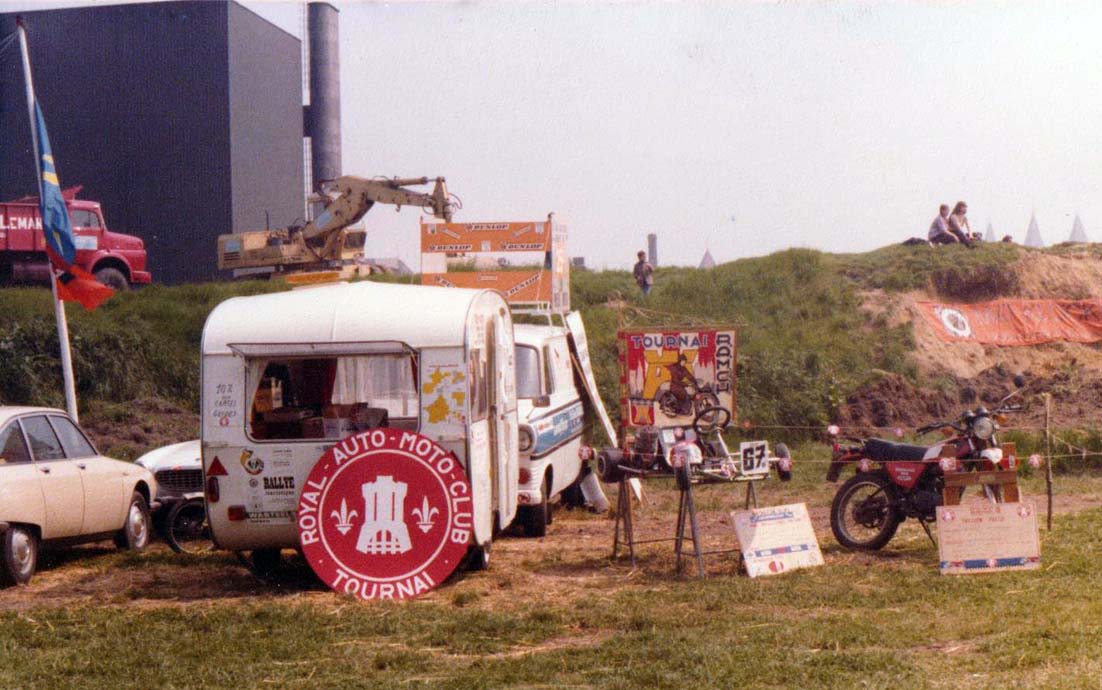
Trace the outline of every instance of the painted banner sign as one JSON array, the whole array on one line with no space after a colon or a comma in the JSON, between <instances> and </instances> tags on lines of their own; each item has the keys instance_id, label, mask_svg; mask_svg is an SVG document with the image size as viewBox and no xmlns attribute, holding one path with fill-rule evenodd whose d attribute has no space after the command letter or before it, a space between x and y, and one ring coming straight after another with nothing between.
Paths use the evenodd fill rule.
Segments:
<instances>
[{"instance_id":1,"label":"painted banner sign","mask_svg":"<svg viewBox=\"0 0 1102 690\"><path fill-rule=\"evenodd\" d=\"M688 425L701 408L718 405L730 411L733 420L735 413L737 334L735 328L710 326L661 329L631 329L618 331L621 381L621 423L622 427Z\"/></svg>"},{"instance_id":2,"label":"painted banner sign","mask_svg":"<svg viewBox=\"0 0 1102 690\"><path fill-rule=\"evenodd\" d=\"M1040 567L1040 547L1036 511L1032 502L994 504L984 501L975 501L960 505L937 507L938 546L940 569L943 574L969 574L995 571L1036 569Z\"/></svg>"},{"instance_id":3,"label":"painted banner sign","mask_svg":"<svg viewBox=\"0 0 1102 690\"><path fill-rule=\"evenodd\" d=\"M552 242L551 223L547 222L450 223L421 222L421 252L426 253L516 252L539 251L550 251Z\"/></svg>"},{"instance_id":4,"label":"painted banner sign","mask_svg":"<svg viewBox=\"0 0 1102 690\"><path fill-rule=\"evenodd\" d=\"M1058 341L1088 343L1102 341L1102 300L998 300L972 304L949 304L930 302L918 302L918 306L941 339L951 342L972 342L989 345L1008 346L1025 346Z\"/></svg>"},{"instance_id":5,"label":"painted banner sign","mask_svg":"<svg viewBox=\"0 0 1102 690\"><path fill-rule=\"evenodd\" d=\"M383 427L349 436L323 454L309 473L298 502L297 523L303 554L317 575L333 590L369 600L411 598L435 587L448 577L464 559L471 541L472 507L470 487L464 470L456 458L437 443L417 433Z\"/></svg>"},{"instance_id":6,"label":"painted banner sign","mask_svg":"<svg viewBox=\"0 0 1102 690\"><path fill-rule=\"evenodd\" d=\"M823 565L824 561L810 519L806 504L800 503L730 513L732 518L748 574L751 578L779 574L796 569Z\"/></svg>"}]
</instances>

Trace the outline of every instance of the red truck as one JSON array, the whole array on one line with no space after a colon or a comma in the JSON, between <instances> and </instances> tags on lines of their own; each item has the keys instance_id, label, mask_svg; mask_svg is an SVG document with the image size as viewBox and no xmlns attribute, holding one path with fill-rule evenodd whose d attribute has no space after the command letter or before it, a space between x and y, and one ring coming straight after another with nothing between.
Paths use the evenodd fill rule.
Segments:
<instances>
[{"instance_id":1,"label":"red truck","mask_svg":"<svg viewBox=\"0 0 1102 690\"><path fill-rule=\"evenodd\" d=\"M63 191L73 228L76 250L75 264L94 274L100 282L116 290L126 290L132 285L142 285L151 283L151 273L146 270L146 253L143 242L139 237L108 231L99 202L75 199L78 187ZM37 197L24 197L10 202L0 202L0 285L23 283L48 283L50 275Z\"/></svg>"}]
</instances>

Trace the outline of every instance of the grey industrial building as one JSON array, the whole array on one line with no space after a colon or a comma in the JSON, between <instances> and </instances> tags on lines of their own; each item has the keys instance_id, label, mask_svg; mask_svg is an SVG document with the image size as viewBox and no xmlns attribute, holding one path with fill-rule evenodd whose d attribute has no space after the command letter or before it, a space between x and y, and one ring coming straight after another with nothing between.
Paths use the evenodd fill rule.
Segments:
<instances>
[{"instance_id":1,"label":"grey industrial building","mask_svg":"<svg viewBox=\"0 0 1102 690\"><path fill-rule=\"evenodd\" d=\"M101 201L109 227L144 239L155 281L173 284L217 277L216 236L226 232L286 226L302 219L304 202L303 82L300 40L234 2L173 2L88 7L19 13L26 24L36 91L44 112L62 187L84 185L80 197ZM0 161L0 200L37 193L21 66L16 49L0 54L0 129L5 137ZM0 15L0 37L15 31L15 14Z\"/></svg>"}]
</instances>

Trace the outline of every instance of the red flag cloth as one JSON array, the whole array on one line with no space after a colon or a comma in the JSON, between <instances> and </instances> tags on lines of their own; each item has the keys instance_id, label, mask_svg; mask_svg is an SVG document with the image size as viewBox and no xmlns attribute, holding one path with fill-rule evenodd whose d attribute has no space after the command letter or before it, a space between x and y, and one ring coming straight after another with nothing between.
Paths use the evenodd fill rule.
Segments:
<instances>
[{"instance_id":1,"label":"red flag cloth","mask_svg":"<svg viewBox=\"0 0 1102 690\"><path fill-rule=\"evenodd\" d=\"M951 342L974 342L982 344L1004 346L1025 346L1058 341L1068 342L1091 343L1102 341L1102 300L1025 300L1005 299L988 302L967 304L949 304L929 302L918 302L918 306L941 339Z\"/></svg>"},{"instance_id":2,"label":"red flag cloth","mask_svg":"<svg viewBox=\"0 0 1102 690\"><path fill-rule=\"evenodd\" d=\"M76 265L68 265L57 256L51 249L47 247L47 252L51 265L51 269L57 284L58 298L66 302L78 302L86 309L90 311L95 309L104 301L114 295L114 290L98 282L93 275Z\"/></svg>"}]
</instances>

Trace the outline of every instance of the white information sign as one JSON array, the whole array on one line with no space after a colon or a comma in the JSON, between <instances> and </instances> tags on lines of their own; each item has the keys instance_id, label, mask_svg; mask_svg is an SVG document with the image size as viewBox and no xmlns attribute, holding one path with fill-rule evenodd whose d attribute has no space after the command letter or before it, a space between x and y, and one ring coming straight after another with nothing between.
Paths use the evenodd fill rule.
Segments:
<instances>
[{"instance_id":1,"label":"white information sign","mask_svg":"<svg viewBox=\"0 0 1102 690\"><path fill-rule=\"evenodd\" d=\"M730 513L732 518L748 574L751 578L778 574L801 568L821 566L824 562L810 519L806 504L800 503Z\"/></svg>"},{"instance_id":2,"label":"white information sign","mask_svg":"<svg viewBox=\"0 0 1102 690\"><path fill-rule=\"evenodd\" d=\"M940 569L943 574L968 574L999 571L1036 569L1040 567L1040 546L1035 505L1029 501L995 504L985 501L975 501L959 505L937 507L938 542Z\"/></svg>"}]
</instances>

